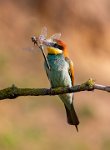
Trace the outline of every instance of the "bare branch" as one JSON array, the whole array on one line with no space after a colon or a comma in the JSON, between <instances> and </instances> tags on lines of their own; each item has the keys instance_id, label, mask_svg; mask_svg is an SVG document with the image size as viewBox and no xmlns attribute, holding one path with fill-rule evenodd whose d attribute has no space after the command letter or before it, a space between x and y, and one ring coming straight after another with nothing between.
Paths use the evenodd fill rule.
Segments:
<instances>
[{"instance_id":1,"label":"bare branch","mask_svg":"<svg viewBox=\"0 0 110 150\"><path fill-rule=\"evenodd\" d=\"M98 84L94 84L94 89L102 90L105 91L110 92L110 86L106 86Z\"/></svg>"},{"instance_id":2,"label":"bare branch","mask_svg":"<svg viewBox=\"0 0 110 150\"><path fill-rule=\"evenodd\" d=\"M90 79L84 83L80 84L81 85L76 85L73 87L61 87L53 89L41 88L19 88L14 85L13 85L10 87L0 90L0 100L7 99L13 99L20 96L37 96L52 95L57 95L67 93L73 93L83 91L93 91L94 89L101 90L105 91L110 92L110 86L105 86L97 84L95 84L94 80Z\"/></svg>"}]
</instances>

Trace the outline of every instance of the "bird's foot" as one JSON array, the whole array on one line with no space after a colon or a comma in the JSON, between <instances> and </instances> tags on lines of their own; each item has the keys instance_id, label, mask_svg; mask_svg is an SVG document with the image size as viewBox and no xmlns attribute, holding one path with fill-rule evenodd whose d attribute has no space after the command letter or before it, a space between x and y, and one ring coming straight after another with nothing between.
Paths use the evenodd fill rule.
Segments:
<instances>
[{"instance_id":1,"label":"bird's foot","mask_svg":"<svg viewBox=\"0 0 110 150\"><path fill-rule=\"evenodd\" d=\"M52 92L53 94L52 90L53 88L52 87L48 90L50 90L49 96L52 96Z\"/></svg>"}]
</instances>

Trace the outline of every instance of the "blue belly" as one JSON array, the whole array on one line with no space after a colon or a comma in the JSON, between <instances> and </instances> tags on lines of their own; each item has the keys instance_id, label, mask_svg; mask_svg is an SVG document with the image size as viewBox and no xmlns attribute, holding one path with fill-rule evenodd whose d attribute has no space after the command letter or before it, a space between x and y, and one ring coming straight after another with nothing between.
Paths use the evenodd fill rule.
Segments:
<instances>
[{"instance_id":1,"label":"blue belly","mask_svg":"<svg viewBox=\"0 0 110 150\"><path fill-rule=\"evenodd\" d=\"M67 86L71 87L72 85L71 79L68 71L69 69L69 65L65 60L62 54L56 55L50 55L50 53L47 57L51 70L50 71L46 65L45 63L45 68L49 79L51 84L52 89L53 88L58 87L63 87Z\"/></svg>"}]
</instances>

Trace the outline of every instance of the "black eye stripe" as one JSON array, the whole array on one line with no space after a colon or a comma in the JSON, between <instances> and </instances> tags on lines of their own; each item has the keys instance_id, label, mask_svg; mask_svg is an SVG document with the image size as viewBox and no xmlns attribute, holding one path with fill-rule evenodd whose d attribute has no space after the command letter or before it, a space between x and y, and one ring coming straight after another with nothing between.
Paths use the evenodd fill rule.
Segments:
<instances>
[{"instance_id":1,"label":"black eye stripe","mask_svg":"<svg viewBox=\"0 0 110 150\"><path fill-rule=\"evenodd\" d=\"M52 46L61 50L65 49L62 47L64 46L61 46L56 43Z\"/></svg>"}]
</instances>

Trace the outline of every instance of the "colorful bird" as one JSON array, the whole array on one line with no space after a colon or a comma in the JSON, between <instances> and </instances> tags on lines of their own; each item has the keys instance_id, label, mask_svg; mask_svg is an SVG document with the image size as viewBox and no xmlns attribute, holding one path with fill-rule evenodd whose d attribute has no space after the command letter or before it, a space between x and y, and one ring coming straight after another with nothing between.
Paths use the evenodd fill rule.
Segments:
<instances>
[{"instance_id":1,"label":"colorful bird","mask_svg":"<svg viewBox=\"0 0 110 150\"><path fill-rule=\"evenodd\" d=\"M47 66L45 62L45 69L49 80L51 85L51 88L66 87L72 87L74 84L74 68L73 63L70 59L68 53L67 47L65 43L62 41L56 38L57 39L52 40L49 42L44 42L43 44L47 46L47 50L48 54L47 55L47 59L49 63L50 67L50 70ZM65 94L58 95L63 102L66 110L67 118L67 122L71 125L75 125L75 126L78 132L78 127L79 121L76 113L74 108L73 101L73 94L69 93Z\"/></svg>"}]
</instances>

